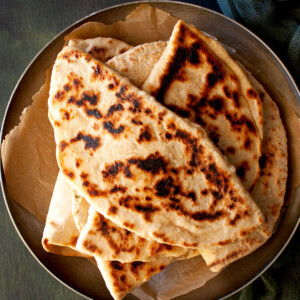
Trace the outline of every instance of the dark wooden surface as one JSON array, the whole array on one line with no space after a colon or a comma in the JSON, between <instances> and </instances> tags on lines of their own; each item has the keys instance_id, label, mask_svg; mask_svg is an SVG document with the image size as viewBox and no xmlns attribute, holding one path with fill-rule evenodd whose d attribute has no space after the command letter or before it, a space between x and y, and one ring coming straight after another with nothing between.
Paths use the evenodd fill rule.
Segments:
<instances>
[{"instance_id":1,"label":"dark wooden surface","mask_svg":"<svg viewBox=\"0 0 300 300\"><path fill-rule=\"evenodd\" d=\"M0 0L0 62L1 66L0 81L0 119L2 120L10 95L21 74L35 55L49 40L53 38L63 29L79 19L93 12L109 6L127 2L120 0L108 1L100 0L62 1L54 0L50 1L30 0ZM14 228L11 222L1 194L0 206L0 299L83 299L64 286L47 273L31 255L22 242ZM214 0L209 1L188 1L192 3L196 3L218 11L218 6ZM293 243L283 255L290 255L293 247Z\"/></svg>"}]
</instances>

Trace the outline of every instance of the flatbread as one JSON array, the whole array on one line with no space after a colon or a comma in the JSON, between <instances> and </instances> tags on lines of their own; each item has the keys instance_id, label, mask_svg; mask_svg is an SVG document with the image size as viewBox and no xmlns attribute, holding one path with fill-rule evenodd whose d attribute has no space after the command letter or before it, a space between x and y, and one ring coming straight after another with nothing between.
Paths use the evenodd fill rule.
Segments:
<instances>
[{"instance_id":1,"label":"flatbread","mask_svg":"<svg viewBox=\"0 0 300 300\"><path fill-rule=\"evenodd\" d=\"M129 79L135 86L140 87L148 77L154 65L157 63L166 47L167 43L166 41L158 41L160 42L155 42L143 44L136 47L120 55L118 55L108 61L107 60L107 65L116 70Z\"/></svg>"},{"instance_id":2,"label":"flatbread","mask_svg":"<svg viewBox=\"0 0 300 300\"><path fill-rule=\"evenodd\" d=\"M88 204L83 197L79 196L76 192L75 200L77 204L77 210L81 213L73 217L78 220L76 223L83 224L85 219L86 221L85 225L82 229L76 245L76 249L83 253L105 260L116 260L122 263L137 261L152 261L159 260L164 257L176 257L185 255L187 257L191 257L199 255L199 251L186 248L178 247L147 240L136 235L132 232L122 228L103 216L91 207L87 208ZM88 218L86 220L86 214L88 214Z\"/></svg>"},{"instance_id":3,"label":"flatbread","mask_svg":"<svg viewBox=\"0 0 300 300\"><path fill-rule=\"evenodd\" d=\"M162 56L141 88L150 93L160 102L183 117L199 124L204 128L212 140L222 152L237 169L237 173L247 190L252 191L259 177L259 158L261 154L262 118L262 109L259 97L240 68L230 57L226 51L218 42L202 33L197 28L178 20L167 46Z\"/></svg>"},{"instance_id":4,"label":"flatbread","mask_svg":"<svg viewBox=\"0 0 300 300\"><path fill-rule=\"evenodd\" d=\"M280 113L276 105L264 88L251 74L245 70L246 73L251 83L259 94L263 105L264 131L264 137L262 145L262 155L260 159L260 164L261 172L259 180L255 188L251 194L253 198L260 208L265 217L266 226L265 233L270 237L274 231L280 215L284 202L288 172L288 159L287 138L285 129L280 116Z\"/></svg>"},{"instance_id":5,"label":"flatbread","mask_svg":"<svg viewBox=\"0 0 300 300\"><path fill-rule=\"evenodd\" d=\"M76 248L77 240L79 236L79 232L73 220L71 208L71 192L72 192L68 183L65 179L61 172L60 172L57 179L51 200L42 239L42 244L45 250L54 254L69 256L73 256L90 257L90 256L79 252Z\"/></svg>"},{"instance_id":6,"label":"flatbread","mask_svg":"<svg viewBox=\"0 0 300 300\"><path fill-rule=\"evenodd\" d=\"M264 138L262 144L262 155L260 162L261 172L260 177L251 195L258 205L263 213L265 217L263 229L264 235L257 232L253 232L245 239L235 243L221 247L214 247L200 252L205 260L209 268L213 271L219 271L234 261L250 253L265 243L274 231L280 215L281 210L283 206L285 193L288 170L287 161L287 142L286 133L280 117L279 111L276 105L262 86L255 79L250 73L244 70L252 84L258 93L262 101L263 108L264 130Z\"/></svg>"},{"instance_id":7,"label":"flatbread","mask_svg":"<svg viewBox=\"0 0 300 300\"><path fill-rule=\"evenodd\" d=\"M222 156L201 127L186 120L169 111L147 94L133 86L129 81L89 55L74 48L65 47L58 56L53 69L49 99L49 118L54 128L58 163L68 181L80 192L96 210L120 226L133 232L142 237L174 245L200 249L245 237L262 223L262 214L236 176L235 171Z\"/></svg>"},{"instance_id":8,"label":"flatbread","mask_svg":"<svg viewBox=\"0 0 300 300\"><path fill-rule=\"evenodd\" d=\"M97 59L101 61L105 62L117 55L124 53L129 50L133 48L133 46L131 46L126 43L116 39L105 37L98 37L91 39L78 39L70 40L68 44L70 46L75 47L92 55Z\"/></svg>"}]
</instances>

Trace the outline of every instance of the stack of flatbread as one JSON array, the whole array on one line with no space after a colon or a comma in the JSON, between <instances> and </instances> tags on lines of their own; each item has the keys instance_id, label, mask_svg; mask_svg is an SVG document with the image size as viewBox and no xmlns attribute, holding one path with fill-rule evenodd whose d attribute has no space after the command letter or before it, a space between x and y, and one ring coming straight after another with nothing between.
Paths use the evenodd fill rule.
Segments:
<instances>
[{"instance_id":1,"label":"stack of flatbread","mask_svg":"<svg viewBox=\"0 0 300 300\"><path fill-rule=\"evenodd\" d=\"M211 271L218 272L234 261L252 252L271 236L279 217L284 198L287 175L287 144L285 131L275 104L260 84L241 66L233 60L219 43L183 21L178 21L169 40L149 43L134 47L115 39L102 37L84 40L71 40L58 55L53 67L49 98L49 118L54 129L57 161L60 169L50 206L42 242L45 249L56 254L87 257L94 257L111 294L116 299L120 299L173 262L201 255Z\"/></svg>"}]
</instances>

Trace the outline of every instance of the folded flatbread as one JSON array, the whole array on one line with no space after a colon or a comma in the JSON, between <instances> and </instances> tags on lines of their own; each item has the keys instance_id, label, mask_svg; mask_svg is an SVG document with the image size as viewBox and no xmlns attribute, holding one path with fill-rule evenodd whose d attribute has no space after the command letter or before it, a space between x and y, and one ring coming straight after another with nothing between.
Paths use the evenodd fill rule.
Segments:
<instances>
[{"instance_id":1,"label":"folded flatbread","mask_svg":"<svg viewBox=\"0 0 300 300\"><path fill-rule=\"evenodd\" d=\"M79 236L79 232L74 222L71 207L72 191L68 183L60 171L57 179L50 204L42 239L42 245L46 251L56 254L68 256L75 256L90 257L90 255L83 254L76 250L76 244Z\"/></svg>"},{"instance_id":2,"label":"folded flatbread","mask_svg":"<svg viewBox=\"0 0 300 300\"><path fill-rule=\"evenodd\" d=\"M67 179L86 199L97 211L120 226L133 232L142 237L174 245L195 248L206 248L212 245L227 243L243 238L256 229L262 222L262 214L236 176L235 171L228 163L207 136L204 130L199 126L179 117L164 107L147 94L133 86L129 81L89 55L72 47L65 47L58 56L53 69L49 100L49 118L54 128L57 147L58 164Z\"/></svg>"},{"instance_id":3,"label":"folded flatbread","mask_svg":"<svg viewBox=\"0 0 300 300\"><path fill-rule=\"evenodd\" d=\"M99 38L87 39L84 40L80 39L69 40L68 46L72 46L84 51L92 55L97 59L103 62L105 62L117 55L124 53L129 50L133 48L133 46L131 46L126 43L116 39L105 37L97 37Z\"/></svg>"},{"instance_id":4,"label":"folded flatbread","mask_svg":"<svg viewBox=\"0 0 300 300\"><path fill-rule=\"evenodd\" d=\"M212 140L222 152L237 169L237 173L247 190L252 191L259 177L259 158L261 154L262 120L262 109L260 99L241 69L230 57L224 48L215 40L203 34L196 28L182 21L178 21L166 48L158 62L154 67L146 81L141 88L150 93L160 102L183 117L202 125Z\"/></svg>"},{"instance_id":5,"label":"folded flatbread","mask_svg":"<svg viewBox=\"0 0 300 300\"><path fill-rule=\"evenodd\" d=\"M139 85L141 85L146 78L145 74L149 74L155 64L159 59L167 43L165 42L155 42L136 47L124 54L119 55L108 61L109 65L120 72L133 82L136 75L139 79ZM216 272L231 262L249 253L266 241L266 237L258 233L253 233L238 245L235 243L221 247L216 247L207 251L203 251L203 254L211 268ZM282 203L274 204L272 207L272 202L282 202L284 193L281 192L280 197L271 197L273 189L270 191L264 191L264 196L269 195L269 201L263 201L265 197L263 197L261 207L267 220L274 215L275 220L277 220ZM263 184L268 187L269 185L264 182L263 175L259 182L260 183L253 193L253 195L261 195L256 191L261 190ZM264 93L261 86L250 78L251 84L258 90L260 95ZM267 234L270 235L274 227L275 222L271 222L272 224L268 226ZM272 214L267 210L265 208L267 202L273 210ZM143 70L140 68L136 69L133 67L137 61L139 65L144 66ZM264 116L268 117L268 107L269 102L265 106ZM149 54L152 50L154 51L153 60L149 60ZM271 118L280 122L279 116L276 115ZM284 170L278 174L286 177ZM285 186L285 181L284 179L279 182ZM260 202L261 197L256 197ZM266 129L264 134L269 133ZM266 141L267 137L264 142L265 147L266 145ZM278 128L284 130L282 126ZM277 213L273 209L277 209ZM281 163L279 158L278 162Z\"/></svg>"},{"instance_id":6,"label":"folded flatbread","mask_svg":"<svg viewBox=\"0 0 300 300\"><path fill-rule=\"evenodd\" d=\"M258 205L265 217L263 228L264 234L256 232L251 233L247 238L223 247L213 247L200 252L209 267L212 271L219 271L234 261L250 253L265 243L272 234L275 229L284 201L288 169L287 164L287 142L286 133L277 107L263 87L259 84L251 74L244 69L251 83L258 93L262 101L263 108L264 130L264 137L262 145L262 156L260 160L261 173L258 181L251 195Z\"/></svg>"}]
</instances>

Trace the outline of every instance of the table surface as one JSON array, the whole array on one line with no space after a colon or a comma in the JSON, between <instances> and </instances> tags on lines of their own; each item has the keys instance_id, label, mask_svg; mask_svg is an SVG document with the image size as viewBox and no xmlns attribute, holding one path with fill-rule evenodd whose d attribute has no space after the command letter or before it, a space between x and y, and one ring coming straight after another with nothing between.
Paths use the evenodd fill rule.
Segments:
<instances>
[{"instance_id":1,"label":"table surface","mask_svg":"<svg viewBox=\"0 0 300 300\"><path fill-rule=\"evenodd\" d=\"M35 55L49 40L53 38L63 29L79 19L95 11L114 5L131 1L114 0L110 1L101 0L61 1L54 0L50 1L31 0L27 1L21 0L1 0L0 7L0 62L1 66L0 81L0 119L2 120L10 95L21 74ZM37 261L33 258L20 239L11 222L1 194L0 205L0 269L0 299L83 299L57 281L41 267ZM290 264L289 258L298 244L295 236L290 244L279 259ZM189 1L215 10L220 11L216 1L212 0ZM241 298L241 292L231 298ZM267 273L272 271L272 266ZM258 284L259 279L253 284ZM299 238L299 229L297 234Z\"/></svg>"}]
</instances>

